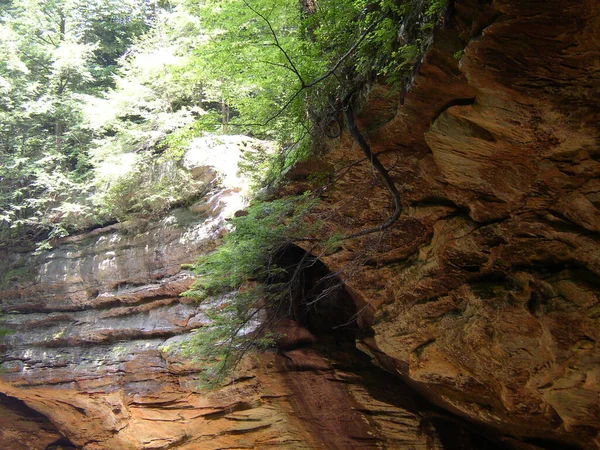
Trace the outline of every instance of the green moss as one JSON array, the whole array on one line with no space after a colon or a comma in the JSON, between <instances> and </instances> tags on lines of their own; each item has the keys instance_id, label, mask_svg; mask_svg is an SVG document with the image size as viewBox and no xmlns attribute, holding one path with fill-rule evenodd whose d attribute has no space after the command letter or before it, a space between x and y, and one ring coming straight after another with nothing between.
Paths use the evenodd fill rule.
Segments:
<instances>
[{"instance_id":1,"label":"green moss","mask_svg":"<svg viewBox=\"0 0 600 450\"><path fill-rule=\"evenodd\" d=\"M32 274L29 266L24 265L6 269L1 272L3 272L0 276L0 289L5 289L11 286L12 283L19 281L27 280L28 278L32 278L33 274Z\"/></svg>"}]
</instances>

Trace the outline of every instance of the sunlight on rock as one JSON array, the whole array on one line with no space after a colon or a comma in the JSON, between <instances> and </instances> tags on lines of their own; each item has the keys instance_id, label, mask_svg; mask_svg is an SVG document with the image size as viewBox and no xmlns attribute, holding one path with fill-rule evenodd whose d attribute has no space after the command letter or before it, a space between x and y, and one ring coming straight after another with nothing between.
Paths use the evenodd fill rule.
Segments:
<instances>
[{"instance_id":1,"label":"sunlight on rock","mask_svg":"<svg viewBox=\"0 0 600 450\"><path fill-rule=\"evenodd\" d=\"M600 145L599 0L495 1L397 0L161 1L135 0L6 0L0 10L0 449L172 449L176 450L275 449L600 450Z\"/></svg>"},{"instance_id":2,"label":"sunlight on rock","mask_svg":"<svg viewBox=\"0 0 600 450\"><path fill-rule=\"evenodd\" d=\"M218 193L205 203L210 204L216 204L215 209L219 210L218 216L213 214L213 221L230 217L237 211L245 207L249 193L249 178L240 172L239 164L242 160L244 151L255 149L268 153L274 151L273 143L251 138L241 135L232 135L214 136L210 135L194 139L191 143L183 158L183 166L192 172L196 171L200 168L210 168L216 171L219 183L225 189L224 193ZM203 226L207 229L211 225L207 223Z\"/></svg>"}]
</instances>

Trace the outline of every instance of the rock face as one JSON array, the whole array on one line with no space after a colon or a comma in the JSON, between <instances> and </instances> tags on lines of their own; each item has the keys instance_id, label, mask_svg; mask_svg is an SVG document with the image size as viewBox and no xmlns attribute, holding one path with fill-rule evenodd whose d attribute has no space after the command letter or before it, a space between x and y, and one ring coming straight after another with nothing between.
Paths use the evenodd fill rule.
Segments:
<instances>
[{"instance_id":1,"label":"rock face","mask_svg":"<svg viewBox=\"0 0 600 450\"><path fill-rule=\"evenodd\" d=\"M234 382L213 392L201 387L202 365L183 353L177 344L188 339L191 331L208 323L202 306L178 295L191 285L191 276L180 268L216 246L228 215L232 216L240 204L241 188L236 177L220 176L229 186L215 186L200 200L188 207L175 210L160 221L117 224L56 242L53 250L36 256L30 252L0 255L3 284L1 293L2 327L13 332L2 338L0 384L0 448L39 450L76 448L103 450L123 449L324 448L392 448L443 449L454 444L476 449L481 439L459 424L460 433L448 432L448 414L426 402L401 381L373 366L365 355L357 351L352 341L320 343L308 330L288 322L282 350L245 358ZM187 154L185 161L191 171L208 182L216 175L199 157Z\"/></svg>"},{"instance_id":2,"label":"rock face","mask_svg":"<svg viewBox=\"0 0 600 450\"><path fill-rule=\"evenodd\" d=\"M586 448L600 447L600 353L599 344L600 228L600 4L594 1L500 2L489 3L455 2L454 27L439 31L414 80L413 89L402 99L388 95L389 87L373 86L358 123L401 191L404 210L391 230L341 242L337 250L322 257L331 270L341 273L356 297L367 304L374 337L361 345L384 367L397 373L442 407L536 445L570 444ZM393 213L393 203L378 174L365 162L357 163L364 155L346 134L319 158L307 163L312 170L337 175L348 172L322 195L323 203L314 218L325 220L323 237L334 232L347 234L383 223ZM302 181L303 167L294 189L302 190L310 184Z\"/></svg>"},{"instance_id":3,"label":"rock face","mask_svg":"<svg viewBox=\"0 0 600 450\"><path fill-rule=\"evenodd\" d=\"M514 448L600 448L600 335L600 144L600 4L592 0L529 2L500 0L492 2L454 1L450 27L439 30L408 92L390 96L390 87L373 85L357 123L399 187L404 207L400 220L384 232L341 241L336 249L324 251L321 260L343 278L361 316L362 338L355 344L344 339L315 338L302 328L288 334L299 338L282 349L244 360L236 382L212 393L199 388L199 366L173 349L194 330L207 322L201 307L178 296L192 281L180 267L214 246L223 226L222 210L238 189L214 190L192 207L178 210L158 223L119 224L58 242L54 251L38 256L23 254L0 255L2 326L15 332L3 338L0 389L0 447L13 449L78 448L92 449L343 448L469 449L494 448L471 431L483 432ZM323 223L322 237L353 232L383 223L394 209L388 191L346 132L328 143L327 151L295 169L288 193L310 189L314 173L336 177L312 215ZM421 399L408 386L418 389L435 407Z\"/></svg>"}]
</instances>

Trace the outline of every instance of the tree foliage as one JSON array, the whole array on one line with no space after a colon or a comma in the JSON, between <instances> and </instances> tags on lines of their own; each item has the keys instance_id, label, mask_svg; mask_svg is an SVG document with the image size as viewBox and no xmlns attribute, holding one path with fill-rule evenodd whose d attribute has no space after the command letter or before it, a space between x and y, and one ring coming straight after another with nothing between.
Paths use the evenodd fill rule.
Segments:
<instances>
[{"instance_id":1,"label":"tree foliage","mask_svg":"<svg viewBox=\"0 0 600 450\"><path fill-rule=\"evenodd\" d=\"M210 321L206 326L198 330L186 344L185 349L189 354L200 355L204 363L206 381L215 386L225 378L239 361L242 355L251 348L262 348L272 343L269 327L272 318L280 316L275 310L286 311L291 307L291 287L289 283L288 268L281 266L280 258L286 248L318 225L310 225L303 219L315 204L316 200L307 193L301 196L283 198L268 202L257 202L247 209L247 215L232 219L232 232L225 236L223 242L216 251L201 258L195 265L188 267L198 275L197 281L184 295L194 298L205 303L205 311ZM265 315L265 308L269 308L269 316Z\"/></svg>"},{"instance_id":2,"label":"tree foliage","mask_svg":"<svg viewBox=\"0 0 600 450\"><path fill-rule=\"evenodd\" d=\"M278 270L275 260L276 256L289 244L306 235L310 227L302 220L315 203L314 199L307 193L301 196L284 198L265 202L257 202L247 209L247 215L233 218L231 222L233 232L225 235L223 242L215 252L201 258L193 268L199 277L193 288L185 294L201 299L211 295L221 295L237 290L249 279L264 281L276 275Z\"/></svg>"},{"instance_id":3,"label":"tree foliage","mask_svg":"<svg viewBox=\"0 0 600 450\"><path fill-rule=\"evenodd\" d=\"M424 30L437 22L444 1L400 2L393 0L322 0L318 2L290 0L177 0L159 2L147 0L28 0L3 3L0 12L0 230L4 240L37 240L60 235L113 219L102 203L111 198L102 192L126 174L107 176L105 168L125 155L137 165L130 174L142 172L147 161L162 153L178 158L190 140L205 132L236 132L279 141L282 152L267 162L271 169L265 182L271 182L311 151L313 144L331 134L331 123L339 131L346 98L378 73L403 86L405 72L414 64L426 45Z\"/></svg>"},{"instance_id":4,"label":"tree foliage","mask_svg":"<svg viewBox=\"0 0 600 450\"><path fill-rule=\"evenodd\" d=\"M0 232L4 240L33 241L63 235L75 229L88 227L94 222L91 211L89 182L91 165L89 158L94 133L85 124L84 107L88 98L111 86L117 55L125 50L135 38L148 28L149 4L135 1L97 0L90 2L78 0L26 0L5 5L0 12L0 56Z\"/></svg>"},{"instance_id":5,"label":"tree foliage","mask_svg":"<svg viewBox=\"0 0 600 450\"><path fill-rule=\"evenodd\" d=\"M212 24L206 42L197 49L199 55L209 53L217 57L194 61L201 79L203 73L220 73L216 92L240 113L231 123L250 130L271 133L294 150L301 142L324 137L318 128L340 114L345 117L351 135L380 174L396 205L393 215L380 226L364 230L346 237L350 238L384 230L394 224L402 210L400 195L390 175L374 154L354 121L353 96L376 75L383 75L393 84L407 83L406 76L427 46L426 33L439 18L443 1L423 2L417 12L408 5L386 0L378 2L325 0L299 11L291 2L233 1L218 2L207 1L196 4L196 13ZM223 313L215 312L221 307L219 302L213 312L211 326L198 332L194 341L200 352L213 356L219 370L230 368L254 340L264 335L264 327L251 325L262 309L274 318L290 285L276 281L283 270L274 261L281 248L277 236L284 235L287 243L300 236L288 230L281 234L281 229L299 223L295 218L285 221L285 225L267 224L266 217L255 218L251 213L249 234L245 221L236 222L224 245L211 255L200 260L195 269L200 278L191 293L198 296L218 295L232 289L238 293L228 296ZM408 14L413 14L413 22L403 22L413 29L406 31L404 43L399 38L399 26ZM248 278L263 282L250 290L239 289ZM299 156L290 152L283 155L293 161ZM279 160L279 168L285 168L288 162Z\"/></svg>"}]
</instances>

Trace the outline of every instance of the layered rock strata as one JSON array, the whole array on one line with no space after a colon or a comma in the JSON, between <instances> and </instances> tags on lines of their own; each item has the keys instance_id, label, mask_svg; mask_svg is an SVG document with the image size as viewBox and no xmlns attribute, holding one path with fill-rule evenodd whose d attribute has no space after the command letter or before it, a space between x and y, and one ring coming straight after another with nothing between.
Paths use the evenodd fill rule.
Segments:
<instances>
[{"instance_id":1,"label":"layered rock strata","mask_svg":"<svg viewBox=\"0 0 600 450\"><path fill-rule=\"evenodd\" d=\"M535 2L497 1L490 3L456 2L452 27L439 31L406 96L390 94L390 87L374 85L358 119L359 126L401 193L404 213L391 229L360 238L340 241L338 248L322 257L332 271L339 272L358 301L369 305L365 321L373 327L374 337L359 345L382 365L413 385L442 407L542 447L562 444L588 448L599 448L600 410L600 351L599 346L600 227L600 3L593 1L557 1ZM312 186L305 174L319 172L337 181L322 194L322 204L313 217L325 223L321 236L348 234L383 223L394 211L393 201L377 172L365 161L358 145L346 133L337 141L330 141L327 152L298 168L290 193Z\"/></svg>"},{"instance_id":2,"label":"layered rock strata","mask_svg":"<svg viewBox=\"0 0 600 450\"><path fill-rule=\"evenodd\" d=\"M388 374L376 370L349 348L331 353L331 347L300 348L292 343L283 351L245 360L237 382L210 394L198 388L198 367L170 348L206 321L201 307L178 297L191 281L179 267L213 246L220 229L219 202L226 194L214 191L193 209L176 210L162 223L114 226L61 242L53 252L37 257L27 254L1 256L6 283L0 296L5 322L15 333L5 338L0 386L3 448L79 447L88 449L163 448L488 448L462 426L461 416L510 445L519 448L599 448L599 386L600 186L599 114L600 84L600 5L592 0L529 2L499 0L494 2L456 1L449 27L438 31L406 94L390 95L390 87L374 84L357 122L400 190L404 208L400 219L387 231L340 242L336 249L323 251L322 260L342 277L359 310L363 336L356 345ZM381 224L394 211L390 195L357 146L346 134L328 143L328 151L296 169L287 193L302 192L325 174L337 181L322 193L322 202L312 216L323 223L321 237L350 233ZM450 420L441 409L425 405L389 374L402 379L458 418ZM461 438L445 430L456 427Z\"/></svg>"},{"instance_id":3,"label":"layered rock strata","mask_svg":"<svg viewBox=\"0 0 600 450\"><path fill-rule=\"evenodd\" d=\"M241 187L236 177L220 176L228 186L209 183L215 171L202 165L191 155L185 156L190 170L211 186L203 198L185 208L175 209L160 221L139 221L112 225L55 242L53 250L36 256L33 252L2 253L0 260L3 277L1 327L13 332L2 338L0 384L0 448L38 450L79 448L89 450L137 449L200 449L249 448L330 449L394 448L443 449L455 444L474 449L481 440L467 428L449 421L447 414L425 402L408 387L374 366L350 344L342 347L334 341L314 348L306 345L319 341L306 329L289 322L285 328L285 350L245 358L234 382L213 392L202 386L202 365L180 349L192 331L209 323L203 307L179 295L191 285L192 276L180 267L214 248L226 227L226 220L240 204Z\"/></svg>"}]
</instances>

